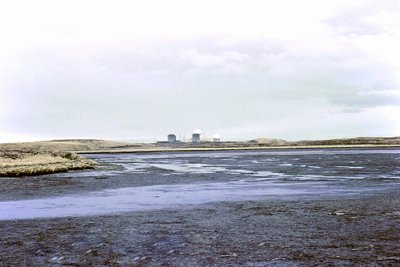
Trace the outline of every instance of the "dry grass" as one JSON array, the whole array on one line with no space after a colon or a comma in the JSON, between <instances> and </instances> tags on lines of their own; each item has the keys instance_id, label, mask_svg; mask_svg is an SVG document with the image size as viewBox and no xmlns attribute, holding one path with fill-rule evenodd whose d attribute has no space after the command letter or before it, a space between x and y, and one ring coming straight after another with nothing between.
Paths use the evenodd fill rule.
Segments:
<instances>
[{"instance_id":1,"label":"dry grass","mask_svg":"<svg viewBox=\"0 0 400 267\"><path fill-rule=\"evenodd\" d=\"M34 142L10 143L0 144L0 176L16 176L35 175L59 172L64 172L70 170L92 168L96 165L96 162L84 158L72 152L75 151L85 151L119 149L128 148L132 149L145 147L147 145L133 144L123 142L89 139L80 139L76 140L58 140Z\"/></svg>"},{"instance_id":2,"label":"dry grass","mask_svg":"<svg viewBox=\"0 0 400 267\"><path fill-rule=\"evenodd\" d=\"M119 149L129 147L131 148L136 146L128 143L112 141L89 139L83 139L81 140L60 140L33 142L15 143L10 143L0 144L0 176L16 176L35 175L59 172L64 172L69 170L93 168L96 164L96 162L84 158L70 151L93 150L100 150Z\"/></svg>"},{"instance_id":3,"label":"dry grass","mask_svg":"<svg viewBox=\"0 0 400 267\"><path fill-rule=\"evenodd\" d=\"M17 151L24 152L63 151L76 151L97 150L102 149L102 150L123 148L130 147L144 146L139 144L133 144L125 142L91 139L77 139L75 140L58 140L46 141L30 142L12 143L8 143L0 144L0 151Z\"/></svg>"},{"instance_id":4,"label":"dry grass","mask_svg":"<svg viewBox=\"0 0 400 267\"><path fill-rule=\"evenodd\" d=\"M86 159L75 154L67 153L50 153L42 154L24 153L20 153L17 158L11 158L6 155L0 155L0 176L17 176L34 175L67 171L75 169L80 169L93 168L96 164L94 161Z\"/></svg>"},{"instance_id":5,"label":"dry grass","mask_svg":"<svg viewBox=\"0 0 400 267\"><path fill-rule=\"evenodd\" d=\"M63 158L59 156L54 156L47 154L40 154L36 155L30 154L32 155L22 155L15 159L6 157L1 159L0 163L0 167L4 168L8 167L19 166L29 166L46 163L50 164L63 163L68 161L68 159Z\"/></svg>"},{"instance_id":6,"label":"dry grass","mask_svg":"<svg viewBox=\"0 0 400 267\"><path fill-rule=\"evenodd\" d=\"M32 151L28 152L14 151L3 151L0 154L0 176L18 176L35 175L67 171L69 170L93 168L96 164L96 162L84 158L76 154L68 152L58 152L54 151L52 152Z\"/></svg>"}]
</instances>

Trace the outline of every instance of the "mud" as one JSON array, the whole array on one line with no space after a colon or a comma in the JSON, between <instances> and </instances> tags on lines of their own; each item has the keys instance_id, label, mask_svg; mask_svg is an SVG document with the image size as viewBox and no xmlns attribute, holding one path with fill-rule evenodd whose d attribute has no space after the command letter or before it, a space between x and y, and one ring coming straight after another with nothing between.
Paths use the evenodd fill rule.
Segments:
<instances>
[{"instance_id":1,"label":"mud","mask_svg":"<svg viewBox=\"0 0 400 267\"><path fill-rule=\"evenodd\" d=\"M11 221L0 221L0 258L2 266L92 266L273 266L340 266L356 264L374 266L395 266L400 264L400 193L398 189L384 193L325 200L273 200L209 204L185 209L127 213L116 215L72 218Z\"/></svg>"},{"instance_id":2,"label":"mud","mask_svg":"<svg viewBox=\"0 0 400 267\"><path fill-rule=\"evenodd\" d=\"M111 156L95 156L100 163L95 171L87 171L22 178L1 178L0 183L0 201L14 201L86 194L99 190L128 187L139 190L143 187L152 186L210 183L257 185L262 180L265 187L284 186L289 189L301 186L307 187L312 193L264 198L244 199L232 199L225 201L181 205L177 207L143 211L129 211L106 215L15 220L0 220L0 266L255 266L400 266L400 216L399 155L397 151L350 152L309 154L292 153L286 154L212 154L148 156L115 155ZM327 194L333 187L342 189L334 194Z\"/></svg>"}]
</instances>

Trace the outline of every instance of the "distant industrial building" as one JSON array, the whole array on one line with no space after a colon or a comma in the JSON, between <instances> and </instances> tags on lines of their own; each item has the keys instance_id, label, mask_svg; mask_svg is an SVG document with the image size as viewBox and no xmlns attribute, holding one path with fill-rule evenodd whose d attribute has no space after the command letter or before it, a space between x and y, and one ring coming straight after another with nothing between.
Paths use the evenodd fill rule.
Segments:
<instances>
[{"instance_id":1,"label":"distant industrial building","mask_svg":"<svg viewBox=\"0 0 400 267\"><path fill-rule=\"evenodd\" d=\"M221 137L217 132L215 135L214 133L213 140L215 142L220 142L221 141Z\"/></svg>"},{"instance_id":2,"label":"distant industrial building","mask_svg":"<svg viewBox=\"0 0 400 267\"><path fill-rule=\"evenodd\" d=\"M199 129L197 129L193 132L192 137L192 143L200 143L201 139L201 130Z\"/></svg>"},{"instance_id":3,"label":"distant industrial building","mask_svg":"<svg viewBox=\"0 0 400 267\"><path fill-rule=\"evenodd\" d=\"M206 138L205 133L202 133L201 129L197 129L193 131L191 141L193 144L204 143L217 142L221 142L221 138L220 134L216 133L212 137ZM172 145L182 145L186 143L184 135L183 134L183 139L181 139L181 135L179 135L179 139L177 139L177 135L173 133L171 133L166 136L168 140L164 141L157 141L157 144Z\"/></svg>"},{"instance_id":4,"label":"distant industrial building","mask_svg":"<svg viewBox=\"0 0 400 267\"><path fill-rule=\"evenodd\" d=\"M192 136L192 142L195 143L200 143L200 134L193 133Z\"/></svg>"},{"instance_id":5,"label":"distant industrial building","mask_svg":"<svg viewBox=\"0 0 400 267\"><path fill-rule=\"evenodd\" d=\"M176 136L175 134L169 134L167 138L168 138L168 142L171 143L175 143L177 141Z\"/></svg>"},{"instance_id":6,"label":"distant industrial building","mask_svg":"<svg viewBox=\"0 0 400 267\"><path fill-rule=\"evenodd\" d=\"M168 134L167 139L167 141L157 141L157 144L177 144L182 142L179 139L178 141L175 134Z\"/></svg>"}]
</instances>

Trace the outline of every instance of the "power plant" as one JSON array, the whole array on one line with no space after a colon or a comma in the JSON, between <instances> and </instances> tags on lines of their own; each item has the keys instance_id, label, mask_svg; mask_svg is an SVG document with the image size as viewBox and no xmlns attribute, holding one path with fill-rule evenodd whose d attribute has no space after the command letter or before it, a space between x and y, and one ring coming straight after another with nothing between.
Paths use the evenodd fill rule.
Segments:
<instances>
[{"instance_id":1,"label":"power plant","mask_svg":"<svg viewBox=\"0 0 400 267\"><path fill-rule=\"evenodd\" d=\"M192 143L200 143L201 139L201 130L199 129L197 129L193 132L192 137Z\"/></svg>"},{"instance_id":2,"label":"power plant","mask_svg":"<svg viewBox=\"0 0 400 267\"><path fill-rule=\"evenodd\" d=\"M168 138L168 143L175 143L177 141L176 136L175 134L170 134L166 137Z\"/></svg>"},{"instance_id":3,"label":"power plant","mask_svg":"<svg viewBox=\"0 0 400 267\"><path fill-rule=\"evenodd\" d=\"M221 140L221 136L217 133L213 135L213 141L216 142L220 142Z\"/></svg>"},{"instance_id":4,"label":"power plant","mask_svg":"<svg viewBox=\"0 0 400 267\"><path fill-rule=\"evenodd\" d=\"M220 134L216 133L214 134L212 138L206 138L205 136L200 129L195 129L192 134L191 140L190 138L191 143L196 144L203 142L221 142L221 138ZM170 144L185 143L185 140L178 140L175 133L171 133L167 135L167 141L157 141L158 144ZM178 135L181 137L181 134Z\"/></svg>"}]
</instances>

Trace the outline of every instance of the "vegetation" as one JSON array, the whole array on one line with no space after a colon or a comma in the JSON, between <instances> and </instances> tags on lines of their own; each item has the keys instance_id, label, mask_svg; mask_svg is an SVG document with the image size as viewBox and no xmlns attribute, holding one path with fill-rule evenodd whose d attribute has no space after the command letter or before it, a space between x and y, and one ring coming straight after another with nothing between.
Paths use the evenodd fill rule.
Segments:
<instances>
[{"instance_id":1,"label":"vegetation","mask_svg":"<svg viewBox=\"0 0 400 267\"><path fill-rule=\"evenodd\" d=\"M91 151L100 149L105 150L114 149L142 147L143 146L122 142L110 141L91 139L84 139L80 140L58 140L34 142L10 143L0 144L0 176L12 176L12 177L44 174L62 172L73 170L93 168L97 163L76 154L75 151Z\"/></svg>"},{"instance_id":2,"label":"vegetation","mask_svg":"<svg viewBox=\"0 0 400 267\"><path fill-rule=\"evenodd\" d=\"M400 145L400 137L358 137L356 138L331 139L327 140L309 140L301 141L289 142L289 144L296 145L311 145L309 146L316 145Z\"/></svg>"},{"instance_id":3,"label":"vegetation","mask_svg":"<svg viewBox=\"0 0 400 267\"><path fill-rule=\"evenodd\" d=\"M37 152L39 151L31 152L2 151L4 152L0 152L0 176L12 176L16 177L18 176L35 175L67 171L71 170L93 168L96 164L94 161L86 159L76 154L68 152Z\"/></svg>"},{"instance_id":4,"label":"vegetation","mask_svg":"<svg viewBox=\"0 0 400 267\"><path fill-rule=\"evenodd\" d=\"M32 142L10 143L0 144L0 151L6 151L29 152L37 152L60 151L85 151L98 150L117 149L129 147L129 148L142 147L146 145L114 141L91 139L67 139L63 140L58 140L44 141Z\"/></svg>"}]
</instances>

